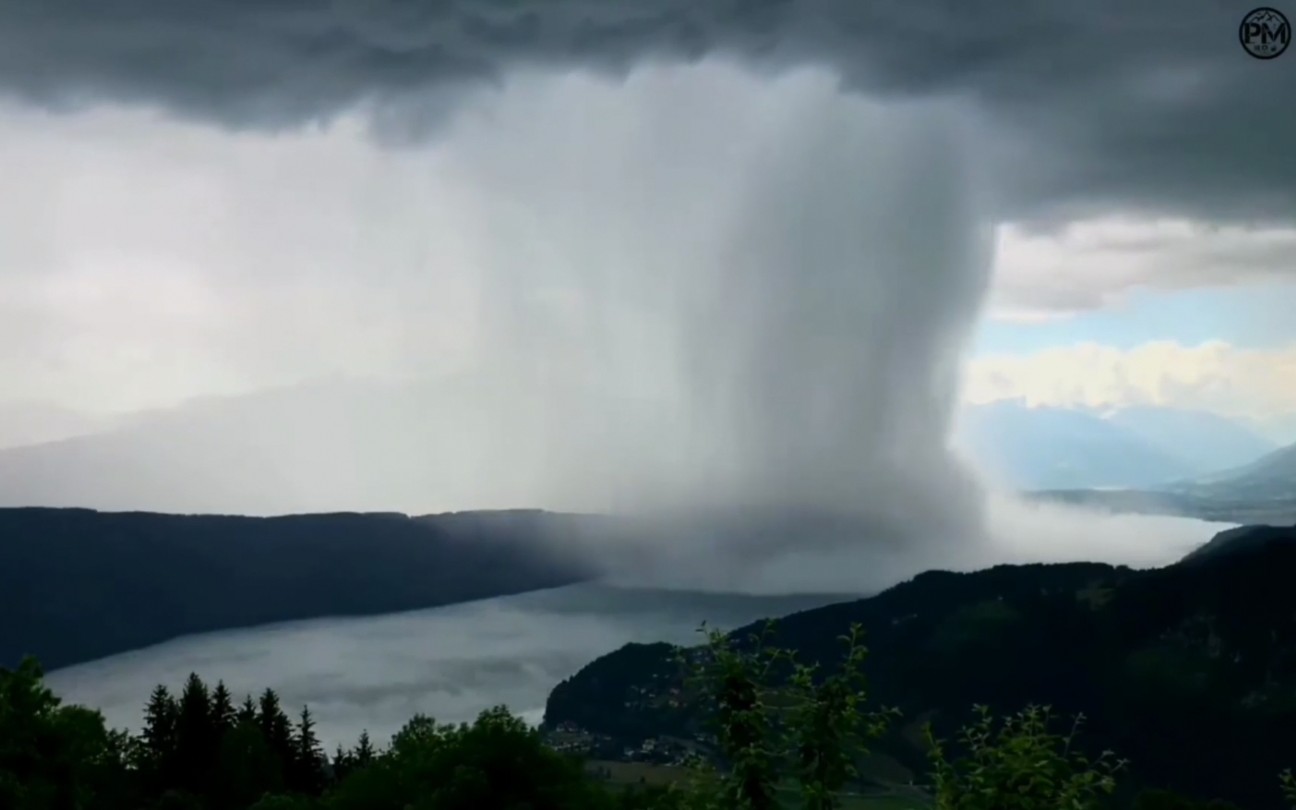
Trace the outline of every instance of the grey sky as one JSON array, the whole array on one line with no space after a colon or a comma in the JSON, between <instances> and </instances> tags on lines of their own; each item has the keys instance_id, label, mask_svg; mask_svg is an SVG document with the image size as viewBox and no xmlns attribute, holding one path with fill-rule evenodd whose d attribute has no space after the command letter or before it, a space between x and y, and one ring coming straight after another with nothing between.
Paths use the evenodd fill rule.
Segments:
<instances>
[{"instance_id":1,"label":"grey sky","mask_svg":"<svg viewBox=\"0 0 1296 810\"><path fill-rule=\"evenodd\" d=\"M912 491L941 472L943 422L954 397L954 356L974 320L988 271L988 232L962 158L954 111L939 103L898 110L839 91L831 74L808 68L769 83L722 63L637 74L625 84L581 76L520 77L446 124L426 149L375 150L354 118L315 136L232 135L109 112L74 118L17 113L36 136L13 135L31 157L44 205L11 207L9 220L30 220L6 246L12 340L27 349L9 356L8 377L69 401L164 404L166 392L189 386L209 395L254 390L336 375L405 379L450 374L466 382L402 388L397 408L376 419L374 398L327 386L202 418L201 427L172 418L124 448L119 437L93 454L133 471L110 482L70 450L6 466L8 498L193 510L355 507L418 509L527 504L592 508L674 502L693 492L728 501L848 501L865 477L879 491ZM214 471L232 457L259 460L231 483ZM129 447L146 448L152 462L128 465ZM904 522L903 498L894 498L886 522Z\"/></svg>"},{"instance_id":2,"label":"grey sky","mask_svg":"<svg viewBox=\"0 0 1296 810\"><path fill-rule=\"evenodd\" d=\"M90 411L129 409L337 374L442 371L465 345L477 282L449 269L483 261L480 235L508 217L501 195L526 208L548 207L558 184L574 209L614 218L634 195L655 219L669 206L699 230L715 229L706 185L729 183L745 153L725 141L765 126L810 131L842 87L895 101L938 98L959 112L961 145L981 175L981 210L995 220L1027 218L1026 227L1139 211L1148 216L1288 225L1296 183L1287 149L1296 132L1281 100L1296 93L1292 71L1244 56L1236 41L1237 9L1221 2L1043 3L999 10L956 3L803 2L386 2L134 3L129 12L82 3L0 0L0 91L22 104L2 110L0 161L8 192L0 203L6 234L0 246L0 342L0 372L19 383L6 399L48 400ZM1131 263L1091 245L1069 245L1061 260L1088 251L1075 273L1024 250L1005 272L995 300L1012 307L1059 312L1102 305L1116 291L1147 280L1164 287L1290 273L1288 230L1268 239L1173 238L1154 230L1156 260ZM624 87L616 81L637 66L695 60L708 54L745 66L643 70ZM243 339L290 308L293 322L278 325L274 352ZM370 127L403 150L379 152L356 131ZM742 70L777 77L797 65L825 69L769 81L745 78ZM686 210L661 201L674 195L709 201ZM173 115L219 126L222 130L166 123ZM123 379L123 363L148 366L144 377ZM99 110L98 114L51 117L40 110ZM593 70L607 82L562 73ZM392 315L417 303L423 316ZM657 197L617 192L648 187Z\"/></svg>"},{"instance_id":3,"label":"grey sky","mask_svg":"<svg viewBox=\"0 0 1296 810\"><path fill-rule=\"evenodd\" d=\"M835 0L726 0L704 3L681 0L605 3L588 0L417 3L399 0L344 0L328 3L141 0L126 7L92 5L75 0L0 2L0 81L14 97L65 108L112 100L153 105L234 128L283 128L332 117L359 104L377 108L385 125L396 130L442 120L470 87L506 82L509 76L543 67L596 69L618 76L645 59L676 61L728 55L769 70L806 64L830 67L853 89L900 98L954 94L973 99L1004 147L1003 207L1012 215L1037 212L1040 205L1138 205L1209 211L1213 217L1273 216L1296 195L1296 168L1283 147L1296 131L1280 100L1292 97L1296 78L1279 60L1264 62L1246 57L1236 42L1242 8L1219 0L1004 4Z\"/></svg>"},{"instance_id":4,"label":"grey sky","mask_svg":"<svg viewBox=\"0 0 1296 810\"><path fill-rule=\"evenodd\" d=\"M46 400L93 411L137 410L202 395L242 394L324 378L446 379L441 389L414 382L389 405L311 400L327 387L299 389L297 406L267 394L230 407L207 403L106 439L0 458L6 497L143 507L273 511L328 502L338 508L425 508L487 505L636 506L759 503L855 511L888 531L940 537L977 522L978 498L943 446L965 344L988 291L993 226L1017 219L1024 231L1099 216L1190 219L1198 224L1291 225L1296 173L1285 150L1296 130L1279 99L1294 96L1296 81L1284 62L1250 60L1236 44L1237 9L1216 2L1040 3L995 9L951 2L443 2L133 2L129 15L108 4L0 1L0 169L8 191L0 201L0 372L12 399ZM1052 308L1093 300L1094 287L1037 283L1018 298ZM110 482L84 459L133 472ZM1256 256L1270 274L1288 271L1279 254Z\"/></svg>"}]
</instances>

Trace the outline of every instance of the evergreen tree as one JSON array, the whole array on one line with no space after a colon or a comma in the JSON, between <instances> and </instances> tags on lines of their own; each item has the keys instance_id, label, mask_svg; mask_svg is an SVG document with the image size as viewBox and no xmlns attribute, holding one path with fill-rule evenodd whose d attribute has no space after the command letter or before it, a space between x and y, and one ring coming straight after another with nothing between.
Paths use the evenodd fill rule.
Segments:
<instances>
[{"instance_id":1,"label":"evergreen tree","mask_svg":"<svg viewBox=\"0 0 1296 810\"><path fill-rule=\"evenodd\" d=\"M187 679L178 702L177 733L177 776L182 787L191 793L198 794L208 787L208 777L218 749L219 741L211 711L211 698L205 684L197 674L191 673Z\"/></svg>"},{"instance_id":2,"label":"evergreen tree","mask_svg":"<svg viewBox=\"0 0 1296 810\"><path fill-rule=\"evenodd\" d=\"M315 731L315 724L308 707L304 706L292 737L293 751L291 762L292 776L291 785L295 790L312 795L318 794L323 788L325 758Z\"/></svg>"},{"instance_id":3,"label":"evergreen tree","mask_svg":"<svg viewBox=\"0 0 1296 810\"><path fill-rule=\"evenodd\" d=\"M238 719L236 710L232 702L232 695L228 689L222 681L218 681L216 687L212 690L210 712L213 723L219 736L222 736L233 728Z\"/></svg>"},{"instance_id":4,"label":"evergreen tree","mask_svg":"<svg viewBox=\"0 0 1296 810\"><path fill-rule=\"evenodd\" d=\"M354 768L353 761L350 753L339 743L336 747L335 751L331 758L331 767L334 780L340 781L346 777Z\"/></svg>"},{"instance_id":5,"label":"evergreen tree","mask_svg":"<svg viewBox=\"0 0 1296 810\"><path fill-rule=\"evenodd\" d=\"M256 721L267 745L276 758L283 770L293 761L293 746L291 722L282 710L278 695L271 689L267 688L260 697Z\"/></svg>"},{"instance_id":6,"label":"evergreen tree","mask_svg":"<svg viewBox=\"0 0 1296 810\"><path fill-rule=\"evenodd\" d=\"M169 786L167 779L172 770L177 750L178 706L165 685L160 684L151 692L144 714L144 723L138 748L138 767L150 787L159 791Z\"/></svg>"},{"instance_id":7,"label":"evergreen tree","mask_svg":"<svg viewBox=\"0 0 1296 810\"><path fill-rule=\"evenodd\" d=\"M141 735L107 731L100 712L63 704L44 684L40 666L28 659L15 672L0 668L0 810L452 810L486 808L541 810L752 810L759 807L831 810L857 805L848 794L859 781L855 765L868 740L880 734L891 713L866 713L859 627L852 627L840 668L823 673L797 663L788 652L766 647L763 635L744 645L711 633L708 648L683 659L695 669L696 696L717 720L718 750L708 751L709 766L667 788L623 789L602 784L611 773L591 774L580 761L552 750L541 735L502 706L483 712L473 724L446 725L417 714L393 737L389 748L377 752L365 731L350 751L339 746L331 764L323 753L308 706L291 722L271 689L235 710L223 683L210 691L196 674L189 676L177 700L161 685L150 694ZM1087 760L1071 744L1077 727L1063 735L1049 730L1049 710L1035 707L1001 720L980 707L977 721L950 745L936 739L929 726L926 739L933 766L930 804L917 794L912 805L947 810L1082 810L1128 806L1109 803L1124 764L1108 753ZM1233 805L1149 789L1134 799L1133 810L1237 810ZM1284 799L1296 806L1296 774L1279 776Z\"/></svg>"},{"instance_id":8,"label":"evergreen tree","mask_svg":"<svg viewBox=\"0 0 1296 810\"><path fill-rule=\"evenodd\" d=\"M240 722L223 738L218 756L220 779L218 794L224 799L226 806L241 808L246 807L264 794L282 790L285 786L280 760L270 748L258 724L254 721Z\"/></svg>"},{"instance_id":9,"label":"evergreen tree","mask_svg":"<svg viewBox=\"0 0 1296 810\"><path fill-rule=\"evenodd\" d=\"M374 760L376 753L367 730L362 730L358 740L357 746L355 747L353 757L357 766L364 766L369 764Z\"/></svg>"},{"instance_id":10,"label":"evergreen tree","mask_svg":"<svg viewBox=\"0 0 1296 810\"><path fill-rule=\"evenodd\" d=\"M256 724L258 715L258 710L257 705L253 700L251 695L247 695L242 703L237 710L236 715L236 725L244 723L252 724Z\"/></svg>"}]
</instances>

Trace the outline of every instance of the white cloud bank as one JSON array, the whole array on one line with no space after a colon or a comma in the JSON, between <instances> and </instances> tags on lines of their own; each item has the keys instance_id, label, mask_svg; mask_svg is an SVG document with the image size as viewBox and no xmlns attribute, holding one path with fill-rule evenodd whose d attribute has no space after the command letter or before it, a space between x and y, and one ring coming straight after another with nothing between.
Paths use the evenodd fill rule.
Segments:
<instances>
[{"instance_id":1,"label":"white cloud bank","mask_svg":"<svg viewBox=\"0 0 1296 810\"><path fill-rule=\"evenodd\" d=\"M1205 410L1256 422L1266 422L1296 412L1296 344L1274 349L1244 349L1221 341L1186 346L1172 341L1159 341L1125 349L1091 343L1049 348L1027 353L979 355L965 369L964 399L975 404L1004 399L1023 399L1034 405L1106 407L1153 405Z\"/></svg>"}]
</instances>

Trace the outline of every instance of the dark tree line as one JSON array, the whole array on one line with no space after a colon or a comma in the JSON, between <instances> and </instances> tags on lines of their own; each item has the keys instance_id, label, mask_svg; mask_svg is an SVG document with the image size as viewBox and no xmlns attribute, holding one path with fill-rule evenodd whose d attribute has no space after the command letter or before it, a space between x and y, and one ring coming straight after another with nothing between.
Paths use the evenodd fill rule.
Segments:
<instances>
[{"instance_id":1,"label":"dark tree line","mask_svg":"<svg viewBox=\"0 0 1296 810\"><path fill-rule=\"evenodd\" d=\"M539 732L501 706L484 711L473 724L447 725L417 714L381 748L363 733L354 746L324 754L308 708L290 718L273 689L237 702L222 682L211 686L192 674L176 694L160 685L149 695L139 735L106 729L101 713L61 702L44 684L40 665L28 658L15 671L0 669L0 810L784 810L835 810L843 808L866 745L884 732L893 712L867 710L865 682L859 670L865 655L857 626L846 639L846 655L837 673L819 678L817 668L797 664L786 651L746 651L714 633L694 660L695 682L710 713L718 749L670 786L625 788L610 785L578 758L552 751ZM931 787L925 803L936 810L1101 810L1108 807L1141 810L1233 810L1230 804L1197 802L1166 792L1147 792L1129 801L1116 788L1120 767L1105 756L1087 760L1073 748L1071 735L1057 735L1048 726L1048 711L1032 708L999 721L985 709L956 741L930 737ZM771 661L791 665L793 676L784 688L770 680ZM1278 787L1296 810L1296 779L1287 773Z\"/></svg>"},{"instance_id":2,"label":"dark tree line","mask_svg":"<svg viewBox=\"0 0 1296 810\"><path fill-rule=\"evenodd\" d=\"M320 747L310 710L304 706L295 721L289 719L274 691L267 688L255 701L248 695L238 707L223 682L210 689L195 673L190 675L178 696L173 696L165 686L158 686L150 696L145 711L145 724L129 755L140 785L149 795L206 797L210 807L245 807L267 792L285 792L318 796L329 780L331 764Z\"/></svg>"},{"instance_id":3,"label":"dark tree line","mask_svg":"<svg viewBox=\"0 0 1296 810\"><path fill-rule=\"evenodd\" d=\"M587 774L582 762L551 750L536 731L502 707L486 711L473 724L447 725L418 714L383 747L376 746L365 732L351 748L338 747L330 757L323 751L308 707L291 718L272 689L238 702L222 682L211 686L192 674L177 693L159 685L148 698L139 735L107 730L101 713L61 702L43 683L43 673L34 659L26 659L15 671L0 669L0 810L400 810L429 810L530 808L534 810L612 810L642 806L641 794L613 791Z\"/></svg>"}]
</instances>

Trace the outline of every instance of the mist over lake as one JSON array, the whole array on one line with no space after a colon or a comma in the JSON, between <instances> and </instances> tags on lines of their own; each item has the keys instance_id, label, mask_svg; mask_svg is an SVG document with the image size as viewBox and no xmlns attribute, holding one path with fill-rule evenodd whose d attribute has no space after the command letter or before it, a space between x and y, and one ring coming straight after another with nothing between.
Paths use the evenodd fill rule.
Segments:
<instances>
[{"instance_id":1,"label":"mist over lake","mask_svg":"<svg viewBox=\"0 0 1296 810\"><path fill-rule=\"evenodd\" d=\"M630 642L692 643L702 622L723 629L871 594L929 567L969 570L999 563L1101 561L1141 568L1170 564L1230 525L1176 517L1107 514L1091 509L1051 504L1030 504L1000 497L991 500L989 514L994 545L961 562L952 553L943 564L932 559L911 570L889 567L870 544L819 550L790 548L737 579L723 575L723 558L679 558L673 584L653 580L582 584L437 608L374 617L320 619L193 636L55 671L46 680L63 699L102 710L110 726L138 730L148 693L160 682L177 691L191 671L210 684L222 679L238 699L273 687L291 714L308 703L326 745L349 744L366 728L376 741L384 741L418 711L447 722L471 720L482 710L500 703L538 723L549 690L589 662Z\"/></svg>"},{"instance_id":2,"label":"mist over lake","mask_svg":"<svg viewBox=\"0 0 1296 810\"><path fill-rule=\"evenodd\" d=\"M702 620L722 629L850 598L853 594L761 596L644 589L588 584L374 618L316 620L191 637L53 672L48 677L49 686L66 700L101 708L110 726L138 730L147 695L160 680L176 691L190 672L198 672L209 684L222 679L237 697L274 687L290 715L307 703L317 718L319 735L328 747L351 743L366 728L376 741L384 741L417 711L444 721L468 721L484 708L502 703L538 723L548 690L592 660L631 641L691 642Z\"/></svg>"},{"instance_id":3,"label":"mist over lake","mask_svg":"<svg viewBox=\"0 0 1296 810\"><path fill-rule=\"evenodd\" d=\"M738 594L703 585L694 590L643 587L626 584L584 584L419 611L373 617L325 619L198 635L52 672L47 682L63 699L101 709L112 727L138 729L147 695L160 681L176 691L191 671L210 683L222 679L237 698L273 687L290 713L307 703L317 718L319 735L328 745L349 744L366 728L375 740L385 740L415 713L423 712L443 721L468 721L486 707L502 703L537 722L550 689L594 659L631 641L690 643L701 621L726 629L876 592L876 561L864 546L847 555L840 548L824 557L792 553L729 585ZM978 559L970 568L998 562L1059 561L1090 558L1143 567L1168 563L1207 539L1224 526L1180 518L1101 515L1092 511L1050 506L1001 506L991 511L1004 535L991 558ZM1052 544L1026 543L1027 530L1045 527ZM707 566L695 561L678 573L704 576ZM851 593L850 582L863 586Z\"/></svg>"}]
</instances>

